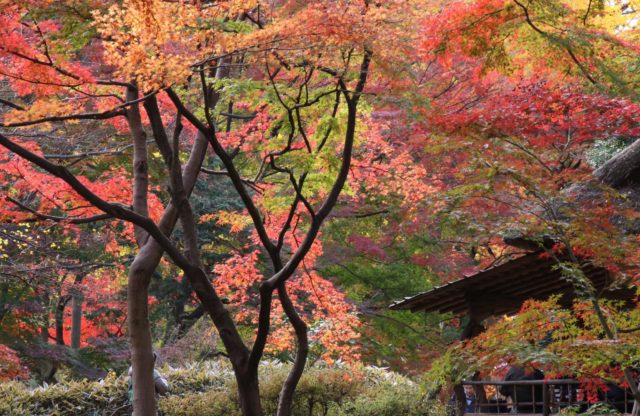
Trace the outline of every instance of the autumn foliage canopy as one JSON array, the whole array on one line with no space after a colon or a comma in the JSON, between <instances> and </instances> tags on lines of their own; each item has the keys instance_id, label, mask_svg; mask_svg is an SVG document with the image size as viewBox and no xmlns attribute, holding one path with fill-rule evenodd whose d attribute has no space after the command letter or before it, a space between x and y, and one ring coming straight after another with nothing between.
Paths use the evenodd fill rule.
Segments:
<instances>
[{"instance_id":1,"label":"autumn foliage canopy","mask_svg":"<svg viewBox=\"0 0 640 416\"><path fill-rule=\"evenodd\" d=\"M133 365L134 407L141 416L155 412L155 395L151 389L152 348L176 363L219 354L230 360L238 385L242 414L261 415L257 365L268 356L293 364L279 396L278 415L290 415L293 393L307 363L326 365L372 363L414 373L430 368L434 386L452 385L477 372L488 374L506 364L527 363L559 376L570 362L593 391L604 378L630 385L630 369L637 368L637 301L624 304L600 300L580 270L585 261L609 269L614 287L636 288L640 274L638 236L640 200L635 188L640 157L624 159L622 181L607 180L617 150L629 153L640 134L637 69L640 61L636 8L633 2L488 0L332 1L0 0L0 379L29 378L51 382L61 370L82 378ZM516 317L501 318L473 341L458 343L462 317L389 312L386 307L394 300L502 264L525 253L507 241L512 235L527 241L558 266L577 291L572 304L559 304L559 298L529 300ZM205 340L206 352L198 351L194 339ZM533 321L547 324L527 333Z\"/></svg>"}]
</instances>

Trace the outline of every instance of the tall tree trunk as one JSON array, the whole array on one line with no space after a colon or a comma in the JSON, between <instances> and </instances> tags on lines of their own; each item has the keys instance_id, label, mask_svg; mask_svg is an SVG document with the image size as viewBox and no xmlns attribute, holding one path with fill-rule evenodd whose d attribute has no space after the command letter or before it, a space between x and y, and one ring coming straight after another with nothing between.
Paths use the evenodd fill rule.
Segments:
<instances>
[{"instance_id":1,"label":"tall tree trunk","mask_svg":"<svg viewBox=\"0 0 640 416\"><path fill-rule=\"evenodd\" d=\"M81 329L82 319L82 312L83 296L81 292L76 290L72 295L72 316L71 339L71 348L76 350L80 348Z\"/></svg>"},{"instance_id":2,"label":"tall tree trunk","mask_svg":"<svg viewBox=\"0 0 640 416\"><path fill-rule=\"evenodd\" d=\"M65 345L64 338L64 311L71 297L70 295L64 295L59 298L55 314L55 321L56 343L58 345Z\"/></svg>"},{"instance_id":3,"label":"tall tree trunk","mask_svg":"<svg viewBox=\"0 0 640 416\"><path fill-rule=\"evenodd\" d=\"M45 306L46 313L43 317L42 324L40 328L40 334L41 340L45 345L49 343L49 316L50 298L49 294L45 292L42 297L42 305ZM42 363L41 372L42 381L43 381L49 384L56 382L55 376L57 369L57 362L51 360Z\"/></svg>"},{"instance_id":4,"label":"tall tree trunk","mask_svg":"<svg viewBox=\"0 0 640 416\"><path fill-rule=\"evenodd\" d=\"M132 379L134 387L134 408L136 416L146 416L155 415L155 391L152 378L153 366L152 345L148 317L148 284L154 271L159 263L165 250L153 239L149 239L136 256L129 271L128 300L128 310L129 328L131 340L132 364L133 370ZM186 165L183 175L185 188L190 193L194 186L206 153L207 139L201 134L197 134L190 158ZM171 202L166 208L159 225L160 229L166 234L170 234L176 224L178 217L177 207ZM136 395L140 398L136 405Z\"/></svg>"},{"instance_id":5,"label":"tall tree trunk","mask_svg":"<svg viewBox=\"0 0 640 416\"><path fill-rule=\"evenodd\" d=\"M151 274L155 266L149 261L154 259L144 253L149 251L146 244L136 257L130 268L128 278L128 323L130 338L131 359L133 371L132 375L134 416L156 416L156 403L153 376L154 363L152 347L152 340L148 316L148 286ZM154 266L149 273L149 265Z\"/></svg>"},{"instance_id":6,"label":"tall tree trunk","mask_svg":"<svg viewBox=\"0 0 640 416\"><path fill-rule=\"evenodd\" d=\"M133 407L135 416L156 416L156 410L155 389L153 379L153 371L154 363L152 347L152 340L148 315L148 288L153 268L148 267L148 257L142 256L137 256L130 269L128 277L128 311L130 346L131 351L133 395ZM133 142L133 190L132 205L135 212L148 217L148 189L149 185L146 136L141 119L139 103L127 107L126 116ZM147 233L139 227L134 227L135 235L139 247L144 247L148 237ZM126 93L127 102L137 100L139 93L137 88L128 87Z\"/></svg>"},{"instance_id":7,"label":"tall tree trunk","mask_svg":"<svg viewBox=\"0 0 640 416\"><path fill-rule=\"evenodd\" d=\"M138 103L128 106L126 113L126 117L132 137L133 149L133 188L132 205L135 212L144 216L148 216L148 189L149 185L148 172L148 163L146 134L142 123L140 109ZM137 242L140 247L146 242L147 234L144 230L136 226L134 229ZM138 90L132 87L128 87L126 93L126 101L132 101L138 99Z\"/></svg>"},{"instance_id":8,"label":"tall tree trunk","mask_svg":"<svg viewBox=\"0 0 640 416\"><path fill-rule=\"evenodd\" d=\"M262 411L259 390L258 375L257 371L236 370L235 371L241 409L243 416L262 416Z\"/></svg>"},{"instance_id":9,"label":"tall tree trunk","mask_svg":"<svg viewBox=\"0 0 640 416\"><path fill-rule=\"evenodd\" d=\"M75 275L74 283L67 294L59 298L56 308L55 321L56 343L59 345L65 345L64 338L64 311L69 302L72 301L72 312L71 347L77 350L80 346L82 307L84 297L80 285L86 273L81 272Z\"/></svg>"}]
</instances>

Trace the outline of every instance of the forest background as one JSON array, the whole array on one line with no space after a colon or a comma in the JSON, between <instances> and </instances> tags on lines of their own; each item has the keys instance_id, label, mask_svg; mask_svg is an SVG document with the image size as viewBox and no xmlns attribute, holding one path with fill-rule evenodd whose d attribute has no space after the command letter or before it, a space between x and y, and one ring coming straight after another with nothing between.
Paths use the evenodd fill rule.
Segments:
<instances>
[{"instance_id":1,"label":"forest background","mask_svg":"<svg viewBox=\"0 0 640 416\"><path fill-rule=\"evenodd\" d=\"M152 386L153 350L174 367L214 358L228 362L237 384L237 400L244 415L261 415L268 404L261 398L260 363L268 359L291 364L278 384L274 412L291 415L296 389L306 368L357 368L367 363L422 378L425 391L448 386L476 371L491 372L505 362L543 366L549 375L571 367L591 392L611 380L634 387L632 369L638 367L637 334L640 318L637 307L600 300L580 270L584 260L606 267L615 277L611 287L638 286L638 195L634 192L640 166L637 75L639 52L636 5L627 1L495 0L463 1L209 1L1 0L0 29L0 129L0 377L36 384L83 378L95 379L133 367L134 409L139 416L156 413L156 398ZM550 239L555 243L543 254L554 258L579 295L573 307L559 306L556 299L527 303L517 319L504 319L473 343L457 343L464 323L458 316L389 311L389 303L521 256L524 250L504 242L515 235L541 247ZM543 348L537 342L553 330L557 335ZM531 330L530 322L549 322Z\"/></svg>"}]
</instances>

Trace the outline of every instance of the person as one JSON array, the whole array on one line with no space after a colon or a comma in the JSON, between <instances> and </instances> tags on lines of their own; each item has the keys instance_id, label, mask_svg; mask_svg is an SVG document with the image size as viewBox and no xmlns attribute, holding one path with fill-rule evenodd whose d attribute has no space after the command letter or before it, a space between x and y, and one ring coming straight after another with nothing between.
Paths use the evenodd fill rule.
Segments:
<instances>
[{"instance_id":1,"label":"person","mask_svg":"<svg viewBox=\"0 0 640 416\"><path fill-rule=\"evenodd\" d=\"M473 386L469 385L464 385L463 388L465 405L464 403L464 414L472 413L476 413L476 401L475 392ZM447 416L455 416L457 412L459 402L457 400L455 390L449 400L448 405L448 409Z\"/></svg>"},{"instance_id":2,"label":"person","mask_svg":"<svg viewBox=\"0 0 640 416\"><path fill-rule=\"evenodd\" d=\"M513 413L536 413L539 409L541 412L543 399L542 394L542 385L537 385L533 388L529 385L518 386L508 385L502 385L499 390L502 395L510 399L513 403ZM505 377L504 381L544 380L544 375L540 370L533 368L526 368L519 366L512 366L508 371ZM520 403L530 403L528 404L518 404Z\"/></svg>"},{"instance_id":3,"label":"person","mask_svg":"<svg viewBox=\"0 0 640 416\"><path fill-rule=\"evenodd\" d=\"M465 401L465 413L475 413L476 398L475 393L473 386L469 385L464 385Z\"/></svg>"},{"instance_id":4,"label":"person","mask_svg":"<svg viewBox=\"0 0 640 416\"><path fill-rule=\"evenodd\" d=\"M508 413L509 411L506 400L499 392L497 386L493 385L485 387L485 391L487 398L487 404L481 407L481 413Z\"/></svg>"},{"instance_id":5,"label":"person","mask_svg":"<svg viewBox=\"0 0 640 416\"><path fill-rule=\"evenodd\" d=\"M166 395L169 391L169 385L166 379L162 375L159 371L154 368L153 373L153 377L155 388L156 395ZM132 379L133 369L130 365L128 372L129 380L128 389L129 399L132 404L133 402L133 377ZM156 352L153 352L154 362L154 367L157 360L157 356Z\"/></svg>"}]
</instances>

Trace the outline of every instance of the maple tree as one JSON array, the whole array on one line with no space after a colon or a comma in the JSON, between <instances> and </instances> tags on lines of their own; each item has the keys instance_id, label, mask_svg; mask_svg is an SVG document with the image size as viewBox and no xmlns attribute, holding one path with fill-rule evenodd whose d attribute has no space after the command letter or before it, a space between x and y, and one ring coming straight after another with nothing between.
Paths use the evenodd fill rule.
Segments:
<instances>
[{"instance_id":1,"label":"maple tree","mask_svg":"<svg viewBox=\"0 0 640 416\"><path fill-rule=\"evenodd\" d=\"M6 198L3 208L3 291L2 339L32 360L42 361L42 358L64 362L71 358L48 346L49 339L57 344L76 347L92 345L96 337L112 337L120 335L127 315L121 313L124 304L118 295L123 268L115 265L113 256L105 252L113 235L121 232L113 221L102 233L82 225L106 217L99 215L82 216L86 211L83 202L61 183L51 182L51 178L3 152L3 174L6 181L12 185L4 189ZM104 181L93 182L98 187L104 185L107 192L114 177L107 174ZM46 380L52 380L57 369L56 364L41 375ZM72 323L71 306L76 314L83 310L85 319ZM71 211L69 216L59 215L66 207ZM61 229L54 224L65 224ZM42 344L33 349L33 343Z\"/></svg>"},{"instance_id":2,"label":"maple tree","mask_svg":"<svg viewBox=\"0 0 640 416\"><path fill-rule=\"evenodd\" d=\"M576 199L564 189L589 178L592 170L585 161L590 146L597 140L630 139L637 136L635 93L627 88L633 76L625 65L633 65L637 58L632 31L615 32L625 19L618 6L587 2L456 1L429 4L417 42L421 51L421 62L411 62L413 77L393 86L404 93L400 100L397 95L373 114L391 125L384 138L409 155L416 177L397 175L394 186L405 186L415 192L407 210L399 212L393 202L371 199L349 212L378 213L384 219L374 223L380 230L352 230L351 240L362 255L387 264L397 264L399 259L444 276L446 281L473 273L511 256L515 250L502 242L503 234L551 235L565 237L586 253L597 253L598 261L621 273L620 280L635 274L636 241L612 222L612 212L619 213L620 207ZM394 152L376 153L383 168L373 173L387 180L382 173ZM634 221L634 210L621 209L627 221ZM612 234L620 237L619 249L611 249ZM603 193L597 199L611 201L611 193ZM627 59L622 60L613 52L617 47ZM400 255L391 255L394 246L401 247ZM564 207L559 218L553 204ZM573 222L566 227L564 210ZM544 35L535 30L542 26ZM369 282L381 282L374 277Z\"/></svg>"},{"instance_id":3,"label":"maple tree","mask_svg":"<svg viewBox=\"0 0 640 416\"><path fill-rule=\"evenodd\" d=\"M118 3L100 2L87 5L86 10L100 5L106 12L78 13L79 24L95 34L75 48L67 48L74 33L66 33L59 27L66 22L46 17L66 7L45 2L7 3L4 8L2 72L16 97L2 101L9 110L3 114L2 128L44 132L53 127L58 134L69 134L87 125L110 127L119 135L130 134L133 153L130 173L116 170L102 174L105 179L89 180L70 166L54 163L34 145L16 138L15 132L0 136L1 145L20 158L8 157L7 164L30 162L39 168L28 172L34 182L10 189L18 195L38 189L38 207L29 207L30 214L68 226L94 220L125 221L122 238L139 249L128 270L127 315L133 365L134 413L154 415L153 366L148 312L149 281L164 252L181 271L217 327L236 374L243 413L261 414L257 374L259 361L267 347L272 321L281 328L273 336L285 335L272 348L282 348L289 338L285 325L293 326L297 348L291 373L283 386L278 414L290 414L293 391L304 368L309 347L307 327L296 309L313 291L317 307L308 316L321 324L317 334L320 345L333 348L354 337L355 317L331 284L309 269L321 251L315 237L335 204L348 177L359 115L359 102L368 79L372 56L389 57L382 46L389 32L382 29L396 4L370 6L366 3L319 2L302 7L284 3L264 14L260 3L232 1L216 6L155 1ZM225 175L229 178L243 204L254 231L250 243L260 250L240 254L213 268L217 277L209 281L200 253L198 225L189 199L210 145ZM251 292L261 302L258 314L241 313L235 318L253 324L258 329L251 348L246 346L219 293L249 292L230 300L246 304ZM162 161L158 174L167 181L169 202L163 207L159 190L152 188L146 129L151 131ZM183 130L195 136L189 158L182 169ZM169 236L178 220L181 225L181 243L173 242ZM265 256L270 263L265 271L257 270L256 257ZM21 200L7 215L27 209ZM344 359L358 354L343 348L339 350ZM306 36L295 25L304 20ZM237 231L247 225L230 224ZM226 133L221 133L219 125L227 124ZM253 171L254 180L245 179Z\"/></svg>"},{"instance_id":4,"label":"maple tree","mask_svg":"<svg viewBox=\"0 0 640 416\"><path fill-rule=\"evenodd\" d=\"M433 316L419 318L380 311L393 299L485 268L519 254L503 237L526 236L535 245L549 236L557 243L546 255L567 254L570 260L557 262L584 298L570 310L552 303L529 303L516 320L500 322L475 341L452 349L461 354L479 354L487 367L505 360L504 345L518 349L531 316L542 320L550 310L571 324L549 349L551 367L576 362L575 372L624 380L638 395L629 370L633 363L622 359L609 375L596 355L580 358L582 344L609 337L615 355L635 340L634 334L618 336L611 328L632 326L636 313L600 301L586 284L579 257L608 268L620 283L637 279L638 238L627 230L637 218L637 207L624 200L609 164L594 174L587 161L596 142L613 139L631 143L639 134L635 69L638 59L637 32L629 29L628 5L599 1L530 1L508 0L448 1L228 1L93 0L85 1L0 1L0 75L3 81L0 164L3 271L7 275L0 317L8 377L22 373L11 339L21 332L22 342L88 347L122 335L125 317L131 350L135 415L154 414L153 361L154 314L170 309L164 341L181 337L202 314L211 316L235 373L242 410L245 415L261 415L257 367L265 353L293 361L279 398L278 415L290 415L295 388L310 356L328 363L384 354L384 359L398 365L396 332L380 322L417 334L427 325L435 335L418 352L426 364L445 347L455 329ZM88 312L78 322L78 304ZM579 329L578 320L597 323ZM343 293L331 276L347 288Z\"/></svg>"}]
</instances>

